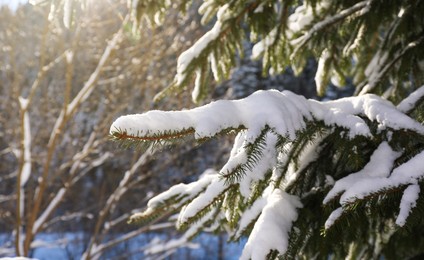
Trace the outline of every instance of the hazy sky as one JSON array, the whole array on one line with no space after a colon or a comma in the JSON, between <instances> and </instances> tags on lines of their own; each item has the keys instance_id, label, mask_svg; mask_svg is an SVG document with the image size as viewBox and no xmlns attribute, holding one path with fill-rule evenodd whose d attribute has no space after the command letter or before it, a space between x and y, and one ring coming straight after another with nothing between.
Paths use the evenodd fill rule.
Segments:
<instances>
[{"instance_id":1,"label":"hazy sky","mask_svg":"<svg viewBox=\"0 0 424 260\"><path fill-rule=\"evenodd\" d=\"M16 7L17 7L19 3L26 3L29 1L27 0L0 0L0 5L8 4L12 9L16 9Z\"/></svg>"}]
</instances>

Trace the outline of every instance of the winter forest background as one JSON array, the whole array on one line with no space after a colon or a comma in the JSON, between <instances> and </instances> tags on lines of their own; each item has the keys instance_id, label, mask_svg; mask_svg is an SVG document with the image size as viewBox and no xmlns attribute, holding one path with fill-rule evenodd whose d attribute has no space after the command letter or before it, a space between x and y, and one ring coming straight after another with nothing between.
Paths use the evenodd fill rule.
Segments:
<instances>
[{"instance_id":1,"label":"winter forest background","mask_svg":"<svg viewBox=\"0 0 424 260\"><path fill-rule=\"evenodd\" d=\"M32 0L11 10L7 4L0 7L0 257L26 256L41 259L263 259L379 259L418 259L424 253L423 214L424 141L423 108L424 1L228 1Z\"/></svg>"}]
</instances>

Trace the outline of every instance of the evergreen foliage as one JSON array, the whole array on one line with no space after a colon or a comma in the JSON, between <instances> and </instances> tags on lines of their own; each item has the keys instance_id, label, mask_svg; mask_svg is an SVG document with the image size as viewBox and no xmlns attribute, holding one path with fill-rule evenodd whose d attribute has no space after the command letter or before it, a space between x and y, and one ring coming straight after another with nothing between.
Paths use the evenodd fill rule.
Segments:
<instances>
[{"instance_id":1,"label":"evergreen foliage","mask_svg":"<svg viewBox=\"0 0 424 260\"><path fill-rule=\"evenodd\" d=\"M244 99L232 101L217 101L195 109L180 111L152 111L139 115L128 115L117 119L111 127L111 136L124 144L146 147L164 145L191 136L200 141L223 134L236 133L234 145L227 163L218 172L208 171L196 182L177 185L151 199L145 212L133 215L129 222L144 223L166 214L178 213L177 228L187 231L187 240L202 230L227 231L234 242L246 235L248 239L241 259L342 258L402 259L423 254L422 239L416 241L417 236L421 238L424 225L422 218L424 198L421 194L424 176L424 133L422 105L424 94L423 79L424 1L301 1L212 1L204 0L199 9L205 24L212 24L211 29L178 58L177 74L173 83L158 98L170 91L182 91L196 76L193 98L196 102L202 99L208 91L210 74L217 82L227 78L238 54L243 53L243 41L254 42L252 58L263 60L263 73L280 73L289 65L298 73L311 56L318 59L318 70L315 78L318 93L323 95L329 83L343 85L346 80L353 79L357 96L324 102L309 100L288 91L259 91ZM139 21L144 17L153 23L154 17L163 15L171 5L170 1L137 1L137 17ZM189 2L182 0L171 3L187 10Z\"/></svg>"}]
</instances>

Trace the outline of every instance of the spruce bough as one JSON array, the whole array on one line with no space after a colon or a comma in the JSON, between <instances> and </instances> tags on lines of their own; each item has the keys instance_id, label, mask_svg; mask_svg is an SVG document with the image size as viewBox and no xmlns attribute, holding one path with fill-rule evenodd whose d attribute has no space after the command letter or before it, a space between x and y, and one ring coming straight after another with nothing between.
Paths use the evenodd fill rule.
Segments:
<instances>
[{"instance_id":1,"label":"spruce bough","mask_svg":"<svg viewBox=\"0 0 424 260\"><path fill-rule=\"evenodd\" d=\"M180 91L194 79L193 101L198 102L208 93L212 78L219 82L228 77L231 68L235 66L237 53L244 53L243 41L253 42L252 59L262 59L264 74L280 73L288 66L300 73L307 59L313 56L319 61L315 78L318 94L324 94L329 83L342 86L349 80L356 86L356 96L325 102L310 100L287 91L260 91L240 100L220 100L194 109L181 111L151 111L143 114L123 116L117 119L110 128L112 137L125 145L145 147L168 145L190 136L199 141L230 133L235 134L234 145L227 163L218 171L208 170L195 182L177 185L151 199L145 212L134 214L129 222L146 223L165 214L178 212L177 227L185 232L184 239L190 239L203 230L226 231L235 242L244 236L248 238L241 259L312 258L380 258L395 259L413 257L424 253L424 243L421 239L423 227L422 219L424 198L421 194L424 174L424 134L422 101L424 96L423 77L424 1L365 1L304 1L300 7L297 1L203 1L198 11L203 15L202 22L211 24L211 29L179 57L176 80L156 98L162 98L168 91ZM167 1L139 1L136 6L138 22L145 18L153 23L154 14L163 15L172 6ZM189 1L179 1L175 6L186 9Z\"/></svg>"}]
</instances>

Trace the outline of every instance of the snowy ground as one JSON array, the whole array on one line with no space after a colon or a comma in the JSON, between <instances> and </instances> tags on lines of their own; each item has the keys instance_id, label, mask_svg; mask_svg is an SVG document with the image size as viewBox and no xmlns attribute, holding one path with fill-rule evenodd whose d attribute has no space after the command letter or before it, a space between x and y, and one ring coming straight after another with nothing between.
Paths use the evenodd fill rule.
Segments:
<instances>
[{"instance_id":1,"label":"snowy ground","mask_svg":"<svg viewBox=\"0 0 424 260\"><path fill-rule=\"evenodd\" d=\"M66 233L64 234L54 233L52 234L42 234L38 237L38 241L44 241L38 243L39 247L33 251L32 259L44 260L59 259L65 260L68 259L79 259L84 250L84 244L81 243L85 235L84 233ZM203 234L195 238L193 242L198 244L198 248L186 248L178 249L172 256L172 260L187 259L218 259L219 249L219 241L218 236L207 234ZM165 235L157 234L144 234L126 243L124 243L103 255L100 259L112 259L116 258L133 259L150 259L141 252L145 246L159 238L166 239ZM239 243L227 243L224 237L222 247L223 256L225 260L235 260L240 257L245 240ZM0 234L0 248L7 244L11 234ZM0 253L0 260L10 259L17 260L20 258L13 258L13 255L3 255ZM61 246L54 243L58 242L67 242ZM7 256L7 258L2 258L2 256ZM150 258L155 260L155 257Z\"/></svg>"}]
</instances>

